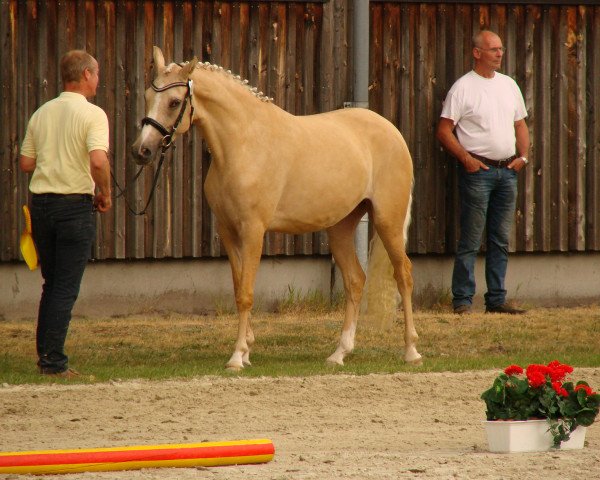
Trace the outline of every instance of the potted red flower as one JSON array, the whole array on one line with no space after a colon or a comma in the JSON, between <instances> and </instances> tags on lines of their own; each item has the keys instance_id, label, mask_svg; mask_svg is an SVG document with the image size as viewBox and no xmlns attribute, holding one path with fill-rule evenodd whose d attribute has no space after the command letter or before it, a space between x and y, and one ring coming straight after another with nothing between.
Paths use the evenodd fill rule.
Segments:
<instances>
[{"instance_id":1,"label":"potted red flower","mask_svg":"<svg viewBox=\"0 0 600 480\"><path fill-rule=\"evenodd\" d=\"M486 428L491 451L529 451L546 450L550 448L582 448L585 435L585 429L592 424L599 412L600 396L584 381L568 381L568 377L573 371L572 366L554 360L547 365L531 364L525 370L517 365L508 366L494 381L493 385L480 396L486 403ZM535 429L543 437L539 439L529 439L525 430ZM501 431L500 440L493 438Z\"/></svg>"}]
</instances>

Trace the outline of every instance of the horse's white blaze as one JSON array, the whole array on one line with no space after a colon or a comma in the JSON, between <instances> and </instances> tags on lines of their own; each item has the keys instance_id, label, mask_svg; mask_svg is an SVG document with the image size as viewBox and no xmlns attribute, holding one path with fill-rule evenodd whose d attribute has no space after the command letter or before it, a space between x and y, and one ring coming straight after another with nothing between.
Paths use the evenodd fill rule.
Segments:
<instances>
[{"instance_id":1,"label":"horse's white blaze","mask_svg":"<svg viewBox=\"0 0 600 480\"><path fill-rule=\"evenodd\" d=\"M162 51L154 47L154 63L157 68L156 85L165 85L193 80L192 102L195 108L192 121L199 127L212 156L204 187L207 200L217 220L218 232L229 257L239 318L235 350L226 366L237 369L250 364L250 350L254 341L249 318L253 300L254 285L266 230L296 234L327 228L330 249L342 273L346 295L346 311L338 348L327 360L341 365L354 346L358 310L365 278L354 248L354 232L361 217L368 212L380 241L376 243L391 263L395 288L402 296L405 330L406 361L415 361L420 357L416 349L417 334L414 328L411 299L413 285L410 262L405 252L405 240L409 223L413 173L412 161L406 143L394 125L379 115L367 109L347 109L300 117L289 114L248 88L240 78L210 64L198 64L196 59L182 65L171 64L166 68ZM165 92L149 92L148 116L170 129L173 124L173 118L166 111ZM134 145L141 162L158 149L162 136L147 125ZM189 124L187 120L180 125L177 133L183 133Z\"/></svg>"},{"instance_id":2,"label":"horse's white blaze","mask_svg":"<svg viewBox=\"0 0 600 480\"><path fill-rule=\"evenodd\" d=\"M148 143L151 139L151 135L156 135L156 129L150 125L145 125L142 129L140 133L140 137L139 137L142 143L143 144Z\"/></svg>"},{"instance_id":3,"label":"horse's white blaze","mask_svg":"<svg viewBox=\"0 0 600 480\"><path fill-rule=\"evenodd\" d=\"M147 143L152 141L154 137L162 138L162 134L152 125L144 125L141 131L140 136L142 143ZM148 112L146 116L152 118L158 118L160 114L159 102L155 102L151 108Z\"/></svg>"}]
</instances>

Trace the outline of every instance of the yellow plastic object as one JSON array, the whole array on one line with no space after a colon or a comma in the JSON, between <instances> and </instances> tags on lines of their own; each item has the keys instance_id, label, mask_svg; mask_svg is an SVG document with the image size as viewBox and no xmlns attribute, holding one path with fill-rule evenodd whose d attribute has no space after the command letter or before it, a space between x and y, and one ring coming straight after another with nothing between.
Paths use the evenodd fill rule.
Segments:
<instances>
[{"instance_id":1,"label":"yellow plastic object","mask_svg":"<svg viewBox=\"0 0 600 480\"><path fill-rule=\"evenodd\" d=\"M31 219L29 210L26 204L23 207L23 212L25 219L25 228L22 233L20 239L20 248L23 257L30 270L35 270L38 265L38 256L32 236Z\"/></svg>"}]
</instances>

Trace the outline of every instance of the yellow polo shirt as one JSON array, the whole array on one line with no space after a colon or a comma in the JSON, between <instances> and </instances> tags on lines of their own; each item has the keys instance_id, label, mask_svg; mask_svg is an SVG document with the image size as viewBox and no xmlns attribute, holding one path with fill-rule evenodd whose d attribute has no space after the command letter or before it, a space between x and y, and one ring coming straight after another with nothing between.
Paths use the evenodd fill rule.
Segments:
<instances>
[{"instance_id":1,"label":"yellow polo shirt","mask_svg":"<svg viewBox=\"0 0 600 480\"><path fill-rule=\"evenodd\" d=\"M106 113L99 107L91 103L81 94L72 92L62 92L60 96L44 104L32 115L20 150L20 154L36 159L36 166L32 175L29 188L32 193L85 194L94 194L95 186L91 175L89 151L98 150L109 151L109 127Z\"/></svg>"}]
</instances>

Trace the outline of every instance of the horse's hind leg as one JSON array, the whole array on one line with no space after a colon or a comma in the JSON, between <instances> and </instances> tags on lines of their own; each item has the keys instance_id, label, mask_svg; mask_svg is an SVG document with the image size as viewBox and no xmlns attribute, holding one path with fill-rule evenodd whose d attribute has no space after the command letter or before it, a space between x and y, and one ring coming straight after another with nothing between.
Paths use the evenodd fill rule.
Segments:
<instances>
[{"instance_id":1,"label":"horse's hind leg","mask_svg":"<svg viewBox=\"0 0 600 480\"><path fill-rule=\"evenodd\" d=\"M421 357L416 348L416 344L418 337L414 324L412 305L413 279L412 278L412 265L405 251L405 243L403 232L398 229L397 225L397 221L385 222L375 213L375 228L381 239L388 253L394 269L394 275L402 301L405 328L404 332L405 344L405 349L404 360L409 363L421 363Z\"/></svg>"},{"instance_id":2,"label":"horse's hind leg","mask_svg":"<svg viewBox=\"0 0 600 480\"><path fill-rule=\"evenodd\" d=\"M326 362L342 365L346 355L352 352L354 345L355 334L362 292L366 278L356 254L354 239L354 232L358 223L366 210L366 206L362 204L349 215L337 224L328 229L329 245L334 258L341 271L343 279L346 299L345 316L339 343L335 352L328 358Z\"/></svg>"}]
</instances>

